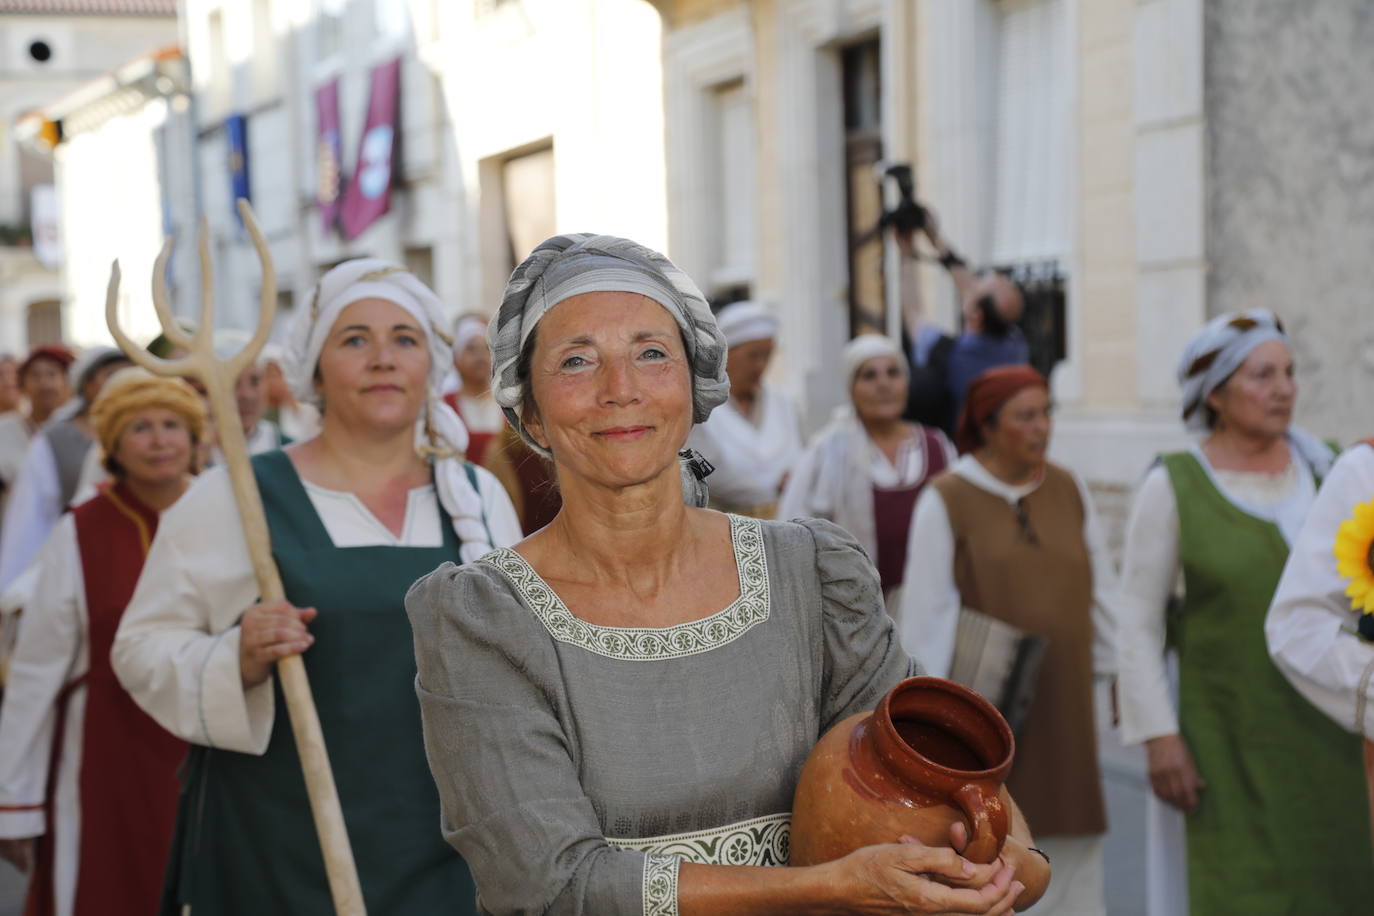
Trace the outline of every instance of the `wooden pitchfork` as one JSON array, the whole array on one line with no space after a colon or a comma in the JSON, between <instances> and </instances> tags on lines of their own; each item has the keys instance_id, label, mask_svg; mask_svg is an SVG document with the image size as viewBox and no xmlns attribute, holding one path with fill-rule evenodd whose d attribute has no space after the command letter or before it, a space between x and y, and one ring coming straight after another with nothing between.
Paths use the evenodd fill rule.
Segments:
<instances>
[{"instance_id":1,"label":"wooden pitchfork","mask_svg":"<svg viewBox=\"0 0 1374 916\"><path fill-rule=\"evenodd\" d=\"M208 224L202 218L199 235L199 255L201 270L201 299L199 325L193 333L187 333L175 320L167 301L166 268L173 240L169 236L155 263L151 294L165 338L188 353L176 359L159 359L134 343L120 327L116 312L121 273L117 259L112 265L107 295L106 318L110 333L130 360L161 376L194 376L204 384L240 517L262 602L285 598L283 585L272 555L269 531L233 393L237 377L254 360L270 334L277 301L275 269L266 243L247 200L239 199L237 207L262 265L261 305L257 328L246 346L228 359L219 360L214 349L214 308ZM300 655L280 659L276 665L297 747L336 912L342 916L363 916L365 909L354 860L313 697Z\"/></svg>"}]
</instances>

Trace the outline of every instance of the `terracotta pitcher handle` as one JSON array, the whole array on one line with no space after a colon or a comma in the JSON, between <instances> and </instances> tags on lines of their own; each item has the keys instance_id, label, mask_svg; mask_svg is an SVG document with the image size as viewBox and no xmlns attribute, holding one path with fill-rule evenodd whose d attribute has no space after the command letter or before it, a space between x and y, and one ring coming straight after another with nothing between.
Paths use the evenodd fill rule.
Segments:
<instances>
[{"instance_id":1,"label":"terracotta pitcher handle","mask_svg":"<svg viewBox=\"0 0 1374 916\"><path fill-rule=\"evenodd\" d=\"M970 831L969 842L961 855L970 861L979 864L991 863L998 854L1006 837L1008 826L1007 812L994 788L991 793L984 787L975 783L968 783L953 793L952 799L965 816Z\"/></svg>"}]
</instances>

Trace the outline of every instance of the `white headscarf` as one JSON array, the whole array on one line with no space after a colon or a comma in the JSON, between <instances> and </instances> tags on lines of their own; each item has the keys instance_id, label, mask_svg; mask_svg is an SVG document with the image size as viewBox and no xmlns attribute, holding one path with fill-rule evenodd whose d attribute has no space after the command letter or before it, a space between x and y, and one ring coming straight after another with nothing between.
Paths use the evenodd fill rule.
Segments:
<instances>
[{"instance_id":1,"label":"white headscarf","mask_svg":"<svg viewBox=\"0 0 1374 916\"><path fill-rule=\"evenodd\" d=\"M264 369L271 364L275 364L285 373L288 360L285 348L278 343L268 342L261 349L256 360L256 364L259 369Z\"/></svg>"},{"instance_id":2,"label":"white headscarf","mask_svg":"<svg viewBox=\"0 0 1374 916\"><path fill-rule=\"evenodd\" d=\"M851 340L842 351L842 362L846 387L852 387L855 378L862 365L870 359L881 356L891 356L896 358L904 374L909 372L908 361L900 346L884 335L870 333L861 335Z\"/></svg>"},{"instance_id":3,"label":"white headscarf","mask_svg":"<svg viewBox=\"0 0 1374 916\"><path fill-rule=\"evenodd\" d=\"M775 315L768 309L752 301L742 300L725 306L717 313L716 318L728 348L759 340L776 339L779 329L779 323Z\"/></svg>"},{"instance_id":4,"label":"white headscarf","mask_svg":"<svg viewBox=\"0 0 1374 916\"><path fill-rule=\"evenodd\" d=\"M1258 346L1275 339L1292 348L1279 318L1269 309L1256 308L1240 312L1226 313L1216 317L1190 340L1178 364L1177 373L1182 392L1182 416L1188 429L1194 432L1204 432L1208 429L1206 399L1232 375ZM1318 478L1325 477L1334 459L1331 449L1311 434L1294 425L1286 432L1289 443Z\"/></svg>"},{"instance_id":5,"label":"white headscarf","mask_svg":"<svg viewBox=\"0 0 1374 916\"><path fill-rule=\"evenodd\" d=\"M828 424L815 436L790 477L779 507L779 518L814 516L834 521L850 532L876 563L878 543L874 514L871 442L850 401L837 408ZM864 334L848 342L842 351L841 362L846 395L850 393L857 373L867 360L880 356L895 356L904 372L908 371L907 360L900 347L889 338L878 334Z\"/></svg>"},{"instance_id":6,"label":"white headscarf","mask_svg":"<svg viewBox=\"0 0 1374 916\"><path fill-rule=\"evenodd\" d=\"M1255 349L1264 343L1275 340L1291 346L1281 322L1272 311L1261 307L1242 312L1222 314L1211 321L1189 341L1179 361L1177 375L1182 391L1182 417L1190 430L1201 432L1207 429L1206 398L1232 375Z\"/></svg>"},{"instance_id":7,"label":"white headscarf","mask_svg":"<svg viewBox=\"0 0 1374 916\"><path fill-rule=\"evenodd\" d=\"M461 353L472 339L485 336L489 319L479 315L469 313L460 316L456 319L453 328L452 350L455 355Z\"/></svg>"},{"instance_id":8,"label":"white headscarf","mask_svg":"<svg viewBox=\"0 0 1374 916\"><path fill-rule=\"evenodd\" d=\"M441 504L450 517L461 544L462 561L470 563L497 546L508 546L515 540L489 532L482 499L470 480L462 457L468 446L468 433L459 416L436 395L443 378L451 366L451 349L441 330L446 323L440 301L432 291L406 269L379 259L365 258L346 261L327 272L315 286L308 306L296 315L288 340L287 379L298 400L319 406L321 400L313 382L321 351L338 317L347 306L366 298L389 300L409 312L425 335L431 356L425 406L416 423L416 452L433 459L435 485Z\"/></svg>"}]
</instances>

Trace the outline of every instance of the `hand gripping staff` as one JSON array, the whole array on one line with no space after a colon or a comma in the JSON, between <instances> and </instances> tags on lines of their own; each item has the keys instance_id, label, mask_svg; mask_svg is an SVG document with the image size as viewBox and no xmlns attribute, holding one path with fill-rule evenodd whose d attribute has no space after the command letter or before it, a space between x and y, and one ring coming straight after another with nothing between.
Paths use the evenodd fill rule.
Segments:
<instances>
[{"instance_id":1,"label":"hand gripping staff","mask_svg":"<svg viewBox=\"0 0 1374 916\"><path fill-rule=\"evenodd\" d=\"M201 307L198 328L189 334L176 323L168 304L166 267L173 239L168 238L155 263L151 295L164 333L171 343L190 352L176 359L160 359L138 346L120 329L116 313L120 271L118 261L113 262L107 296L106 318L111 335L132 361L161 376L197 376L205 386L262 601L284 599L284 589L272 556L269 532L233 393L236 377L255 359L271 330L277 299L275 271L269 251L247 200L238 200L237 207L262 265L261 303L258 325L250 341L236 354L222 361L216 356L213 344L214 310L208 228L203 219L200 227ZM363 916L365 909L359 881L317 713L301 657L296 655L280 659L276 664L302 768L336 913L342 916Z\"/></svg>"}]
</instances>

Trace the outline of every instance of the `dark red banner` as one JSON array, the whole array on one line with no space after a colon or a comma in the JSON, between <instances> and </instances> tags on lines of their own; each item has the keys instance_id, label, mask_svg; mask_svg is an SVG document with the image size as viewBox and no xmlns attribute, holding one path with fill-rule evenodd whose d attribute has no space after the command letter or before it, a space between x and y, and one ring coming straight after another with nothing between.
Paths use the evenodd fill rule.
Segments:
<instances>
[{"instance_id":1,"label":"dark red banner","mask_svg":"<svg viewBox=\"0 0 1374 916\"><path fill-rule=\"evenodd\" d=\"M337 77L316 89L317 124L317 206L324 231L328 233L334 229L339 215L343 185L342 144L340 131L338 94L339 84Z\"/></svg>"},{"instance_id":2,"label":"dark red banner","mask_svg":"<svg viewBox=\"0 0 1374 916\"><path fill-rule=\"evenodd\" d=\"M389 208L396 134L396 118L399 106L400 58L373 68L367 118L360 142L355 169L342 202L340 225L345 238L351 240L358 236Z\"/></svg>"}]
</instances>

